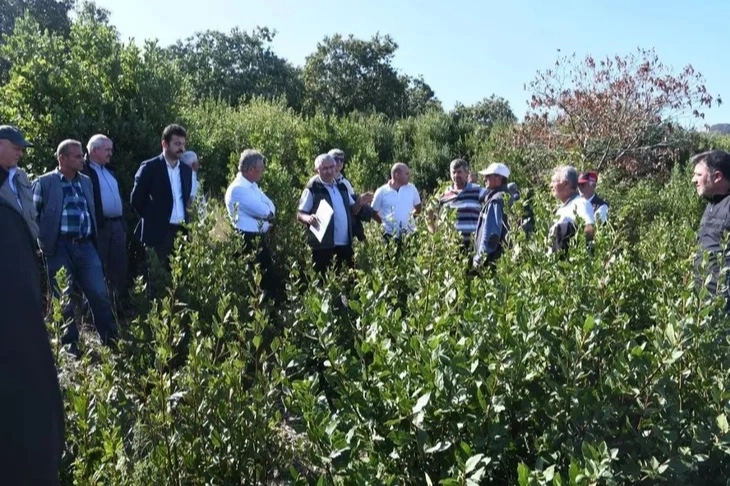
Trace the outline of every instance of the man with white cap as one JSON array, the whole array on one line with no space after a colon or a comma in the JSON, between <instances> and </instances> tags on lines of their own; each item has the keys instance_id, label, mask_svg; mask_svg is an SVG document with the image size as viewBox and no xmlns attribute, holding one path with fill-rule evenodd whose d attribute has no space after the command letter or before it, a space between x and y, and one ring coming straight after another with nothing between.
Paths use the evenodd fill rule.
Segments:
<instances>
[{"instance_id":1,"label":"man with white cap","mask_svg":"<svg viewBox=\"0 0 730 486\"><path fill-rule=\"evenodd\" d=\"M487 192L484 197L477 224L476 236L474 244L475 254L473 258L473 267L478 267L484 263L493 263L501 256L509 228L504 212L505 195L510 206L513 202L508 186L510 171L506 165L501 163L493 163L478 173L484 177Z\"/></svg>"},{"instance_id":2,"label":"man with white cap","mask_svg":"<svg viewBox=\"0 0 730 486\"><path fill-rule=\"evenodd\" d=\"M7 125L0 125L0 171L4 176L5 183L0 184L0 198L5 200L22 215L28 226L34 239L38 239L38 226L36 220L36 211L33 201L31 185L25 172L18 167L18 163L23 154L26 147L34 146L25 140L24 136L17 128Z\"/></svg>"}]
</instances>

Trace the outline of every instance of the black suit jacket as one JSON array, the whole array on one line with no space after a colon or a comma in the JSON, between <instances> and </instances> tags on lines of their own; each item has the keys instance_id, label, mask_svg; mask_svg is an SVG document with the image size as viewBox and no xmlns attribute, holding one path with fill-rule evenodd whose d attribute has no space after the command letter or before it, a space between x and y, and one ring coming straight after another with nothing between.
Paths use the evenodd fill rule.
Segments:
<instances>
[{"instance_id":1,"label":"black suit jacket","mask_svg":"<svg viewBox=\"0 0 730 486\"><path fill-rule=\"evenodd\" d=\"M161 243L168 227L173 208L172 190L167 171L167 163L162 154L154 158L142 162L135 176L135 183L131 195L131 204L141 217L140 221L135 229L135 234L144 245L152 246ZM190 197L192 186L192 169L185 164L179 162L185 222L190 221L187 206Z\"/></svg>"},{"instance_id":2,"label":"black suit jacket","mask_svg":"<svg viewBox=\"0 0 730 486\"><path fill-rule=\"evenodd\" d=\"M36 244L25 221L19 212L5 201L0 199L0 254L5 256L0 259L0 369L0 382L3 390L0 402L0 483L4 485L57 485L63 445L64 425L63 407L55 365L43 316L40 280L35 254Z\"/></svg>"},{"instance_id":3,"label":"black suit jacket","mask_svg":"<svg viewBox=\"0 0 730 486\"><path fill-rule=\"evenodd\" d=\"M102 229L105 225L104 215L103 210L99 186L99 180L96 171L91 167L88 159L86 159L82 171L82 173L88 176L91 180L94 194L95 212L96 220L98 229ZM115 179L117 179L115 171L107 165L105 168ZM122 200L120 191L119 193L120 200ZM118 179L117 181L117 186L119 187Z\"/></svg>"}]
</instances>

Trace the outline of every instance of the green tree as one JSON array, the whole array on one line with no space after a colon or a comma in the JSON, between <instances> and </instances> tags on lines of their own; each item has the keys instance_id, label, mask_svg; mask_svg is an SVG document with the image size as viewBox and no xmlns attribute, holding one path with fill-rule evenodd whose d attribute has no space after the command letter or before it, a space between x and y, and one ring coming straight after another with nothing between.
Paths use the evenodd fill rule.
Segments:
<instances>
[{"instance_id":1,"label":"green tree","mask_svg":"<svg viewBox=\"0 0 730 486\"><path fill-rule=\"evenodd\" d=\"M478 102L468 106L457 102L451 114L456 118L464 118L471 119L490 129L497 123L515 123L517 120L507 100L493 94L489 98L485 98Z\"/></svg>"},{"instance_id":2,"label":"green tree","mask_svg":"<svg viewBox=\"0 0 730 486\"><path fill-rule=\"evenodd\" d=\"M4 0L0 9L0 46L6 43L6 37L12 34L17 19L27 14L36 20L42 30L47 29L51 32L67 35L70 29L70 22L68 14L74 5L74 0ZM11 64L8 58L0 55L0 83L6 82Z\"/></svg>"},{"instance_id":3,"label":"green tree","mask_svg":"<svg viewBox=\"0 0 730 486\"><path fill-rule=\"evenodd\" d=\"M306 92L305 107L310 114L317 109L329 114L343 115L355 111L379 112L391 117L400 117L408 103L407 88L407 81L400 77L397 71L392 65L393 56L398 46L390 36L375 35L370 41L358 39L351 35L346 38L339 34L329 37L325 37L314 53L307 57L302 75Z\"/></svg>"},{"instance_id":4,"label":"green tree","mask_svg":"<svg viewBox=\"0 0 730 486\"><path fill-rule=\"evenodd\" d=\"M178 106L186 103L179 76L170 75L176 71L159 46L149 42L140 48L133 44L123 45L115 28L98 20L95 16L82 13L72 25L68 38L42 30L38 22L28 17L21 19L1 52L12 62L8 83L0 87L3 103L0 109L0 118L21 127L36 144L23 161L30 171L37 174L55 166L54 149L64 138L75 138L84 142L93 134L99 132L108 134L115 142L115 155L113 161L121 169L123 190L130 188L133 174L138 163L159 149L159 134L164 126L176 119Z\"/></svg>"},{"instance_id":5,"label":"green tree","mask_svg":"<svg viewBox=\"0 0 730 486\"><path fill-rule=\"evenodd\" d=\"M414 116L421 115L431 110L444 111L441 102L436 98L435 93L431 87L425 81L422 76L415 77L407 76L403 76L403 79L406 84L406 95L407 99L402 116Z\"/></svg>"},{"instance_id":6,"label":"green tree","mask_svg":"<svg viewBox=\"0 0 730 486\"><path fill-rule=\"evenodd\" d=\"M207 31L199 33L170 47L169 51L173 58L179 61L180 70L190 79L197 101L209 97L220 98L233 105L248 101L253 97L272 99L283 97L289 106L299 110L301 106L302 85L298 70L284 59L277 56L270 47L276 33L266 28L258 28L250 34L235 27L229 34L217 31Z\"/></svg>"}]
</instances>

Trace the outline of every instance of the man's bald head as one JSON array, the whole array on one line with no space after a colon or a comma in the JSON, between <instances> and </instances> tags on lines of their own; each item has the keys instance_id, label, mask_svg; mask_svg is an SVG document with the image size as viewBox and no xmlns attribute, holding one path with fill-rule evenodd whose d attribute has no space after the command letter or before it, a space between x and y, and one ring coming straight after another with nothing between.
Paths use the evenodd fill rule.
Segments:
<instances>
[{"instance_id":1,"label":"man's bald head","mask_svg":"<svg viewBox=\"0 0 730 486\"><path fill-rule=\"evenodd\" d=\"M408 184L410 180L410 170L406 164L399 162L392 166L391 171L391 179L393 186L399 187L404 186Z\"/></svg>"},{"instance_id":2,"label":"man's bald head","mask_svg":"<svg viewBox=\"0 0 730 486\"><path fill-rule=\"evenodd\" d=\"M393 165L391 169L391 177L395 177L396 174L402 173L403 170L407 170L408 166L404 163L398 162Z\"/></svg>"}]
</instances>

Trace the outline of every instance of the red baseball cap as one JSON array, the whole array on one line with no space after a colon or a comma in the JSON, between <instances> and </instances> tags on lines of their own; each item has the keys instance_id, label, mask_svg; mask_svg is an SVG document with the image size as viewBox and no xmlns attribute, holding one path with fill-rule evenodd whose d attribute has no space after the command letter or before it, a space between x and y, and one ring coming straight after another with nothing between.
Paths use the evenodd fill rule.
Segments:
<instances>
[{"instance_id":1,"label":"red baseball cap","mask_svg":"<svg viewBox=\"0 0 730 486\"><path fill-rule=\"evenodd\" d=\"M598 176L597 172L593 171L588 171L580 174L578 179L578 183L581 184L589 183L596 184L598 180Z\"/></svg>"}]
</instances>

